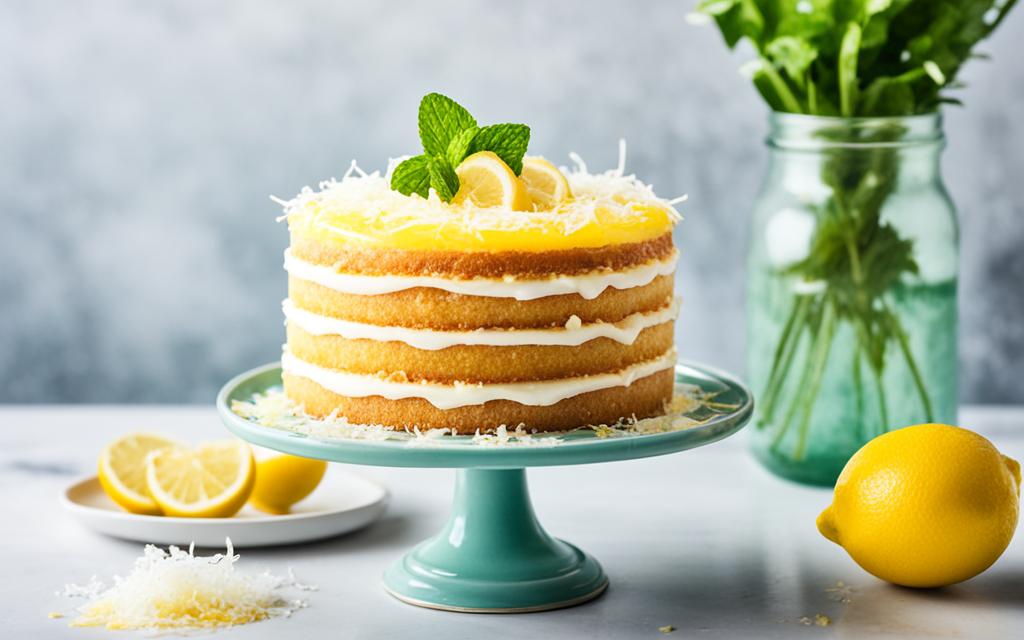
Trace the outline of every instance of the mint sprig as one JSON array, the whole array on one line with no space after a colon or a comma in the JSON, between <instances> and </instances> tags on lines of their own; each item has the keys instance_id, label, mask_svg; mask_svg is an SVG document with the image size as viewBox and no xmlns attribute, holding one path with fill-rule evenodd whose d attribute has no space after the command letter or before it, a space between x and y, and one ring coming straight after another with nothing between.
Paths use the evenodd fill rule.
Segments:
<instances>
[{"instance_id":1,"label":"mint sprig","mask_svg":"<svg viewBox=\"0 0 1024 640\"><path fill-rule=\"evenodd\" d=\"M530 130L527 125L506 123L481 127L467 110L450 98L437 93L430 93L421 100L418 115L418 129L424 153L407 159L396 167L391 177L391 188L405 195L417 194L426 198L432 188L443 201L450 202L459 190L459 182L455 169L467 156L482 151L490 151L496 154L518 175L522 172L522 160L529 144Z\"/></svg>"}]
</instances>

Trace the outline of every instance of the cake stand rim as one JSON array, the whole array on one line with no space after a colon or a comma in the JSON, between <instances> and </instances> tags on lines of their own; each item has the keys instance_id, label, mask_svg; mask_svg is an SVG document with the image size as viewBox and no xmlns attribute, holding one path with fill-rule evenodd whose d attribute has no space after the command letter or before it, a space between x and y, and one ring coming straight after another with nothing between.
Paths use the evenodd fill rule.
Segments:
<instances>
[{"instance_id":1,"label":"cake stand rim","mask_svg":"<svg viewBox=\"0 0 1024 640\"><path fill-rule=\"evenodd\" d=\"M229 431L247 442L295 455L344 463L377 466L424 468L486 468L501 469L600 463L665 455L711 444L734 434L744 427L753 415L754 397L745 384L731 374L715 367L687 360L678 360L675 369L677 380L691 372L724 385L739 395L740 401L731 412L717 415L707 422L687 429L647 434L630 434L613 437L571 441L552 446L476 446L464 444L446 444L410 447L408 441L357 439L319 439L305 434L257 424L235 414L228 405L237 389L255 378L280 368L280 362L271 362L240 373L227 382L218 392L216 406L219 417Z\"/></svg>"}]
</instances>

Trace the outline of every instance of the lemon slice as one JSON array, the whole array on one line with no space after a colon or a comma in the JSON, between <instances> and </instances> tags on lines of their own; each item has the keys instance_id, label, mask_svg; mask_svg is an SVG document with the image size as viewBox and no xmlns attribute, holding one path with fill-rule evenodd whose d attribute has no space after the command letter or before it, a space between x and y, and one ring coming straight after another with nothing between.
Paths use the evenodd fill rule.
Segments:
<instances>
[{"instance_id":1,"label":"lemon slice","mask_svg":"<svg viewBox=\"0 0 1024 640\"><path fill-rule=\"evenodd\" d=\"M249 501L251 505L262 511L273 514L281 514L288 513L293 505L309 495L320 483L328 466L325 461L294 456L257 448L255 452L256 458L256 479Z\"/></svg>"},{"instance_id":2,"label":"lemon slice","mask_svg":"<svg viewBox=\"0 0 1024 640\"><path fill-rule=\"evenodd\" d=\"M525 184L519 179L507 164L492 151L482 151L473 154L464 159L455 170L460 182L460 187L454 198L455 203L462 203L468 200L480 207L503 207L515 210L530 210L532 206Z\"/></svg>"},{"instance_id":3,"label":"lemon slice","mask_svg":"<svg viewBox=\"0 0 1024 640\"><path fill-rule=\"evenodd\" d=\"M236 440L220 440L201 444L194 449L180 446L158 450L148 456L146 462L146 482L150 493L165 515L187 517L228 517L235 514L246 502L252 489L255 477L255 466L251 450L246 443Z\"/></svg>"},{"instance_id":4,"label":"lemon slice","mask_svg":"<svg viewBox=\"0 0 1024 640\"><path fill-rule=\"evenodd\" d=\"M134 433L118 439L108 445L102 450L98 463L98 477L101 485L107 495L121 507L132 513L151 515L159 515L162 511L149 493L146 482L146 458L151 452L170 447L179 446L175 442L157 435L142 433Z\"/></svg>"},{"instance_id":5,"label":"lemon slice","mask_svg":"<svg viewBox=\"0 0 1024 640\"><path fill-rule=\"evenodd\" d=\"M523 168L520 179L525 184L529 197L538 210L548 210L553 209L563 202L571 200L572 196L568 182L560 170L550 162L540 157L525 157L523 161Z\"/></svg>"}]
</instances>

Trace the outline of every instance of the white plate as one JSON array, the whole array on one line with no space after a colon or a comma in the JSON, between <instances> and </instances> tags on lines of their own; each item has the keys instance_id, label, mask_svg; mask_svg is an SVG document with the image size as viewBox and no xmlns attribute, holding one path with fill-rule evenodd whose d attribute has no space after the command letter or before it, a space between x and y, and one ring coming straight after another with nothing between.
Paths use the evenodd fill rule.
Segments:
<instances>
[{"instance_id":1,"label":"white plate","mask_svg":"<svg viewBox=\"0 0 1024 640\"><path fill-rule=\"evenodd\" d=\"M106 496L95 476L80 480L67 487L61 495L61 505L88 529L119 538L154 544L187 546L192 542L201 547L223 547L227 536L235 547L247 547L292 544L327 538L359 529L377 520L385 510L390 497L387 490L375 483L338 468L331 468L318 488L308 497L293 507L292 513L285 515L267 515L247 505L236 516L229 518L189 518L137 515L124 511Z\"/></svg>"}]
</instances>

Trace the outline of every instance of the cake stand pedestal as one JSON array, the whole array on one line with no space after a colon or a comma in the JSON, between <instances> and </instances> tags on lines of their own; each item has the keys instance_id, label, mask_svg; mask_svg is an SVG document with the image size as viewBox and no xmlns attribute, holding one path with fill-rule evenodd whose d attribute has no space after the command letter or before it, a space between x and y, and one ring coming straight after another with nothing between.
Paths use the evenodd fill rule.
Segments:
<instances>
[{"instance_id":1,"label":"cake stand pedestal","mask_svg":"<svg viewBox=\"0 0 1024 640\"><path fill-rule=\"evenodd\" d=\"M450 519L440 534L422 543L391 565L384 574L384 585L388 592L403 601L425 607L463 611L520 612L544 610L569 606L595 598L607 587L608 581L598 562L572 545L550 536L537 521L530 501L524 469L493 470L459 469L457 475L454 505Z\"/></svg>"},{"instance_id":2,"label":"cake stand pedestal","mask_svg":"<svg viewBox=\"0 0 1024 640\"><path fill-rule=\"evenodd\" d=\"M749 391L732 377L699 365L681 364L676 369L677 383L692 385L715 400L679 415L699 420L697 425L652 433L599 433L587 430L534 438L557 437L561 442L551 446L509 444L492 446L475 444L469 436L447 436L426 443L399 438L386 440L322 438L252 422L232 412L231 404L280 387L280 365L272 364L242 374L225 385L217 399L218 412L228 429L245 440L290 454L344 463L408 467L445 467L458 469L452 514L441 533L415 547L384 572L384 588L398 599L418 606L464 612L511 613L549 610L576 605L599 596L609 584L599 562L576 547L549 535L538 522L530 502L525 467L594 463L648 457L690 449L717 441L739 430L748 421L754 405Z\"/></svg>"}]
</instances>

